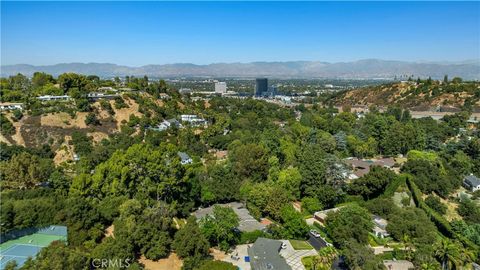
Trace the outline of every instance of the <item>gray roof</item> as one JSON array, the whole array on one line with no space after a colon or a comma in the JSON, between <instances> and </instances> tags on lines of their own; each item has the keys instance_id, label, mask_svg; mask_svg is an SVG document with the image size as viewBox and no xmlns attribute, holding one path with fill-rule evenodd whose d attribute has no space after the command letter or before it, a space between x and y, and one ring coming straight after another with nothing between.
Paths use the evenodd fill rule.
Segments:
<instances>
[{"instance_id":1,"label":"gray roof","mask_svg":"<svg viewBox=\"0 0 480 270\"><path fill-rule=\"evenodd\" d=\"M468 184L473 187L479 186L480 184L480 179L477 177L473 175L468 175L470 176L465 177L465 180L464 181Z\"/></svg>"},{"instance_id":2,"label":"gray roof","mask_svg":"<svg viewBox=\"0 0 480 270\"><path fill-rule=\"evenodd\" d=\"M250 258L250 263L253 270L288 270L292 268L286 263L284 258L280 256L279 252L281 248L282 243L281 241L263 238L258 238L252 246L248 248L248 254Z\"/></svg>"},{"instance_id":3,"label":"gray roof","mask_svg":"<svg viewBox=\"0 0 480 270\"><path fill-rule=\"evenodd\" d=\"M225 204L216 204L223 207L228 207L232 208L237 215L239 219L239 223L238 230L245 232L249 232L257 230L262 230L266 228L266 226L255 219L244 206L241 202L233 202ZM214 206L210 206L210 207L199 209L193 213L198 220L208 215L212 215Z\"/></svg>"},{"instance_id":4,"label":"gray roof","mask_svg":"<svg viewBox=\"0 0 480 270\"><path fill-rule=\"evenodd\" d=\"M178 156L180 157L182 161L185 161L191 159L189 155L183 152L178 152Z\"/></svg>"}]
</instances>

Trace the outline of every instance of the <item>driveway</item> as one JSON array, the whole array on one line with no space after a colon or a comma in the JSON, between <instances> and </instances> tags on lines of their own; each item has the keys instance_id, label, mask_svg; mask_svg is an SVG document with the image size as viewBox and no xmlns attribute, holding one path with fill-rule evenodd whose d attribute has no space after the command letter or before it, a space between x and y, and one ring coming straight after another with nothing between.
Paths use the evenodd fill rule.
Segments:
<instances>
[{"instance_id":1,"label":"driveway","mask_svg":"<svg viewBox=\"0 0 480 270\"><path fill-rule=\"evenodd\" d=\"M249 262L245 262L245 256L248 256L247 248L250 245L246 244L244 245L237 245L234 250L230 253L228 253L226 257L223 260L223 261L232 263L233 264L238 267L242 270L250 270L251 268L250 264ZM234 259L230 255L235 255L239 257L238 261Z\"/></svg>"},{"instance_id":2,"label":"driveway","mask_svg":"<svg viewBox=\"0 0 480 270\"><path fill-rule=\"evenodd\" d=\"M280 253L281 256L284 257L288 265L291 266L292 270L305 270L305 268L300 260L304 257L317 255L318 254L316 250L312 249L308 250L295 250L292 246L288 240L282 240L287 246L286 248L281 250Z\"/></svg>"},{"instance_id":3,"label":"driveway","mask_svg":"<svg viewBox=\"0 0 480 270\"><path fill-rule=\"evenodd\" d=\"M308 241L316 250L320 250L322 248L327 247L327 244L325 240L320 237L317 238L310 234L309 233L309 237Z\"/></svg>"}]
</instances>

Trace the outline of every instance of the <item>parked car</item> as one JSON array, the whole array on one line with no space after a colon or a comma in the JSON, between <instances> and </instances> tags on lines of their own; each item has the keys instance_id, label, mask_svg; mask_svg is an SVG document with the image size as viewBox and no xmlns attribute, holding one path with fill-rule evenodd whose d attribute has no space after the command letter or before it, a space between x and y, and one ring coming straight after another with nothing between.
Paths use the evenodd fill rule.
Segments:
<instances>
[{"instance_id":1,"label":"parked car","mask_svg":"<svg viewBox=\"0 0 480 270\"><path fill-rule=\"evenodd\" d=\"M311 231L310 229L310 234L314 236L315 238L319 238L321 236L317 231L312 229Z\"/></svg>"},{"instance_id":2,"label":"parked car","mask_svg":"<svg viewBox=\"0 0 480 270\"><path fill-rule=\"evenodd\" d=\"M284 249L288 248L287 247L287 244L284 242L282 242L281 248Z\"/></svg>"}]
</instances>

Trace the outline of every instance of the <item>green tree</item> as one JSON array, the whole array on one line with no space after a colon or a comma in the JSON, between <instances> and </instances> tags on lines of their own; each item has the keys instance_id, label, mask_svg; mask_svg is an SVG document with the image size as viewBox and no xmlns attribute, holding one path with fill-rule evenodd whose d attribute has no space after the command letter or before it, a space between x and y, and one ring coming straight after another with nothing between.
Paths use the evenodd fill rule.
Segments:
<instances>
[{"instance_id":1,"label":"green tree","mask_svg":"<svg viewBox=\"0 0 480 270\"><path fill-rule=\"evenodd\" d=\"M24 266L23 268L30 269L42 270L61 269L89 269L88 258L87 254L77 249L68 247L64 242L54 241L47 247L42 249L34 261L27 264L26 262L27 267ZM28 267L29 264L32 267Z\"/></svg>"},{"instance_id":2,"label":"green tree","mask_svg":"<svg viewBox=\"0 0 480 270\"><path fill-rule=\"evenodd\" d=\"M388 184L396 179L395 173L388 169L378 166L372 166L369 172L365 175L353 181L350 187L350 192L354 194L363 196L366 200L377 197L383 193Z\"/></svg>"},{"instance_id":3,"label":"green tree","mask_svg":"<svg viewBox=\"0 0 480 270\"><path fill-rule=\"evenodd\" d=\"M442 203L439 198L432 195L430 195L425 199L425 203L431 208L439 213L443 215L445 215L447 208L447 206Z\"/></svg>"},{"instance_id":4,"label":"green tree","mask_svg":"<svg viewBox=\"0 0 480 270\"><path fill-rule=\"evenodd\" d=\"M278 179L277 183L286 190L291 197L295 199L299 199L300 197L300 186L302 178L302 177L298 169L294 167L290 167L288 168L280 171L278 175Z\"/></svg>"},{"instance_id":5,"label":"green tree","mask_svg":"<svg viewBox=\"0 0 480 270\"><path fill-rule=\"evenodd\" d=\"M1 182L4 187L19 188L31 188L40 183L48 181L50 174L53 172L54 166L51 160L40 158L27 152L22 152L14 156L8 161L0 162L0 168Z\"/></svg>"},{"instance_id":6,"label":"green tree","mask_svg":"<svg viewBox=\"0 0 480 270\"><path fill-rule=\"evenodd\" d=\"M319 198L303 197L301 201L302 205L302 209L306 211L308 213L313 214L313 213L322 209L324 208L318 199Z\"/></svg>"},{"instance_id":7,"label":"green tree","mask_svg":"<svg viewBox=\"0 0 480 270\"><path fill-rule=\"evenodd\" d=\"M398 241L402 241L406 234L409 238L415 244L431 245L434 243L436 236L436 232L437 230L435 226L430 220L423 210L416 208L407 208L407 209L399 211L392 215L390 215L390 219L386 229L391 234L393 238L397 239Z\"/></svg>"},{"instance_id":8,"label":"green tree","mask_svg":"<svg viewBox=\"0 0 480 270\"><path fill-rule=\"evenodd\" d=\"M341 208L337 211L333 211L329 212L325 221L326 223L326 230L331 239L333 239L336 246L343 247L349 239L353 239L362 244L366 244L368 241L368 234L373 228L372 218L367 210L355 204L348 205Z\"/></svg>"},{"instance_id":9,"label":"green tree","mask_svg":"<svg viewBox=\"0 0 480 270\"><path fill-rule=\"evenodd\" d=\"M200 223L201 230L202 232L212 245L217 245L223 250L227 250L231 245L235 243L237 236L234 229L238 227L239 223L239 218L231 207L214 206L213 215L208 215L201 220Z\"/></svg>"},{"instance_id":10,"label":"green tree","mask_svg":"<svg viewBox=\"0 0 480 270\"><path fill-rule=\"evenodd\" d=\"M455 242L452 242L450 239L446 238L440 241L440 242L436 244L435 249L435 255L440 262L441 262L442 270L457 269L463 264L460 258L461 248L459 244Z\"/></svg>"},{"instance_id":11,"label":"green tree","mask_svg":"<svg viewBox=\"0 0 480 270\"><path fill-rule=\"evenodd\" d=\"M2 113L0 115L0 126L1 134L4 135L11 135L15 133L15 128L10 120Z\"/></svg>"},{"instance_id":12,"label":"green tree","mask_svg":"<svg viewBox=\"0 0 480 270\"><path fill-rule=\"evenodd\" d=\"M100 123L98 119L96 117L95 113L91 112L89 113L88 113L85 119L85 123L87 126L94 125L100 125Z\"/></svg>"},{"instance_id":13,"label":"green tree","mask_svg":"<svg viewBox=\"0 0 480 270\"><path fill-rule=\"evenodd\" d=\"M200 267L194 269L197 270L234 270L238 269L237 267L230 263L229 262L217 261L208 260L203 263L202 264Z\"/></svg>"},{"instance_id":14,"label":"green tree","mask_svg":"<svg viewBox=\"0 0 480 270\"><path fill-rule=\"evenodd\" d=\"M282 208L281 212L282 228L283 226L282 234L284 238L291 239L301 239L305 238L308 232L309 228L302 214L294 209L292 205L287 205Z\"/></svg>"},{"instance_id":15,"label":"green tree","mask_svg":"<svg viewBox=\"0 0 480 270\"><path fill-rule=\"evenodd\" d=\"M187 221L186 225L176 232L172 246L175 250L177 255L178 255L182 258L191 257L204 257L208 255L209 245L208 241L202 233L196 221L195 217L191 216Z\"/></svg>"},{"instance_id":16,"label":"green tree","mask_svg":"<svg viewBox=\"0 0 480 270\"><path fill-rule=\"evenodd\" d=\"M54 83L54 79L53 79L52 75L44 73L45 72L35 72L33 75L31 82L32 82L32 86L35 88L42 87L50 83Z\"/></svg>"},{"instance_id":17,"label":"green tree","mask_svg":"<svg viewBox=\"0 0 480 270\"><path fill-rule=\"evenodd\" d=\"M376 270L380 270L384 269L382 262L374 255L373 250L363 244L359 243L352 239L346 242L343 250L342 248L342 253L345 259L345 262L349 269L354 270L360 270L367 269Z\"/></svg>"},{"instance_id":18,"label":"green tree","mask_svg":"<svg viewBox=\"0 0 480 270\"><path fill-rule=\"evenodd\" d=\"M267 179L268 173L268 156L264 148L256 144L247 144L243 145L240 145L231 150L231 154L229 156L230 160L233 165L233 172L237 175L239 180L242 181L246 179L250 179L254 181L262 181Z\"/></svg>"}]
</instances>

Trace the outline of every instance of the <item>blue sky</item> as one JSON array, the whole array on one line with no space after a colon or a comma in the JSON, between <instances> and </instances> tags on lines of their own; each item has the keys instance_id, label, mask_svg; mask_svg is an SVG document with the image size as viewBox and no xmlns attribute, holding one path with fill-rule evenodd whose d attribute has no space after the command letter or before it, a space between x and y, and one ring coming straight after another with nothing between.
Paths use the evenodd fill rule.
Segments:
<instances>
[{"instance_id":1,"label":"blue sky","mask_svg":"<svg viewBox=\"0 0 480 270\"><path fill-rule=\"evenodd\" d=\"M469 59L480 59L480 2L7 2L1 1L1 65L23 63L41 65L70 62L104 62L135 66L150 64L181 63L205 64L219 62L314 60L331 62L348 61L370 58L415 61L457 61Z\"/></svg>"}]
</instances>

